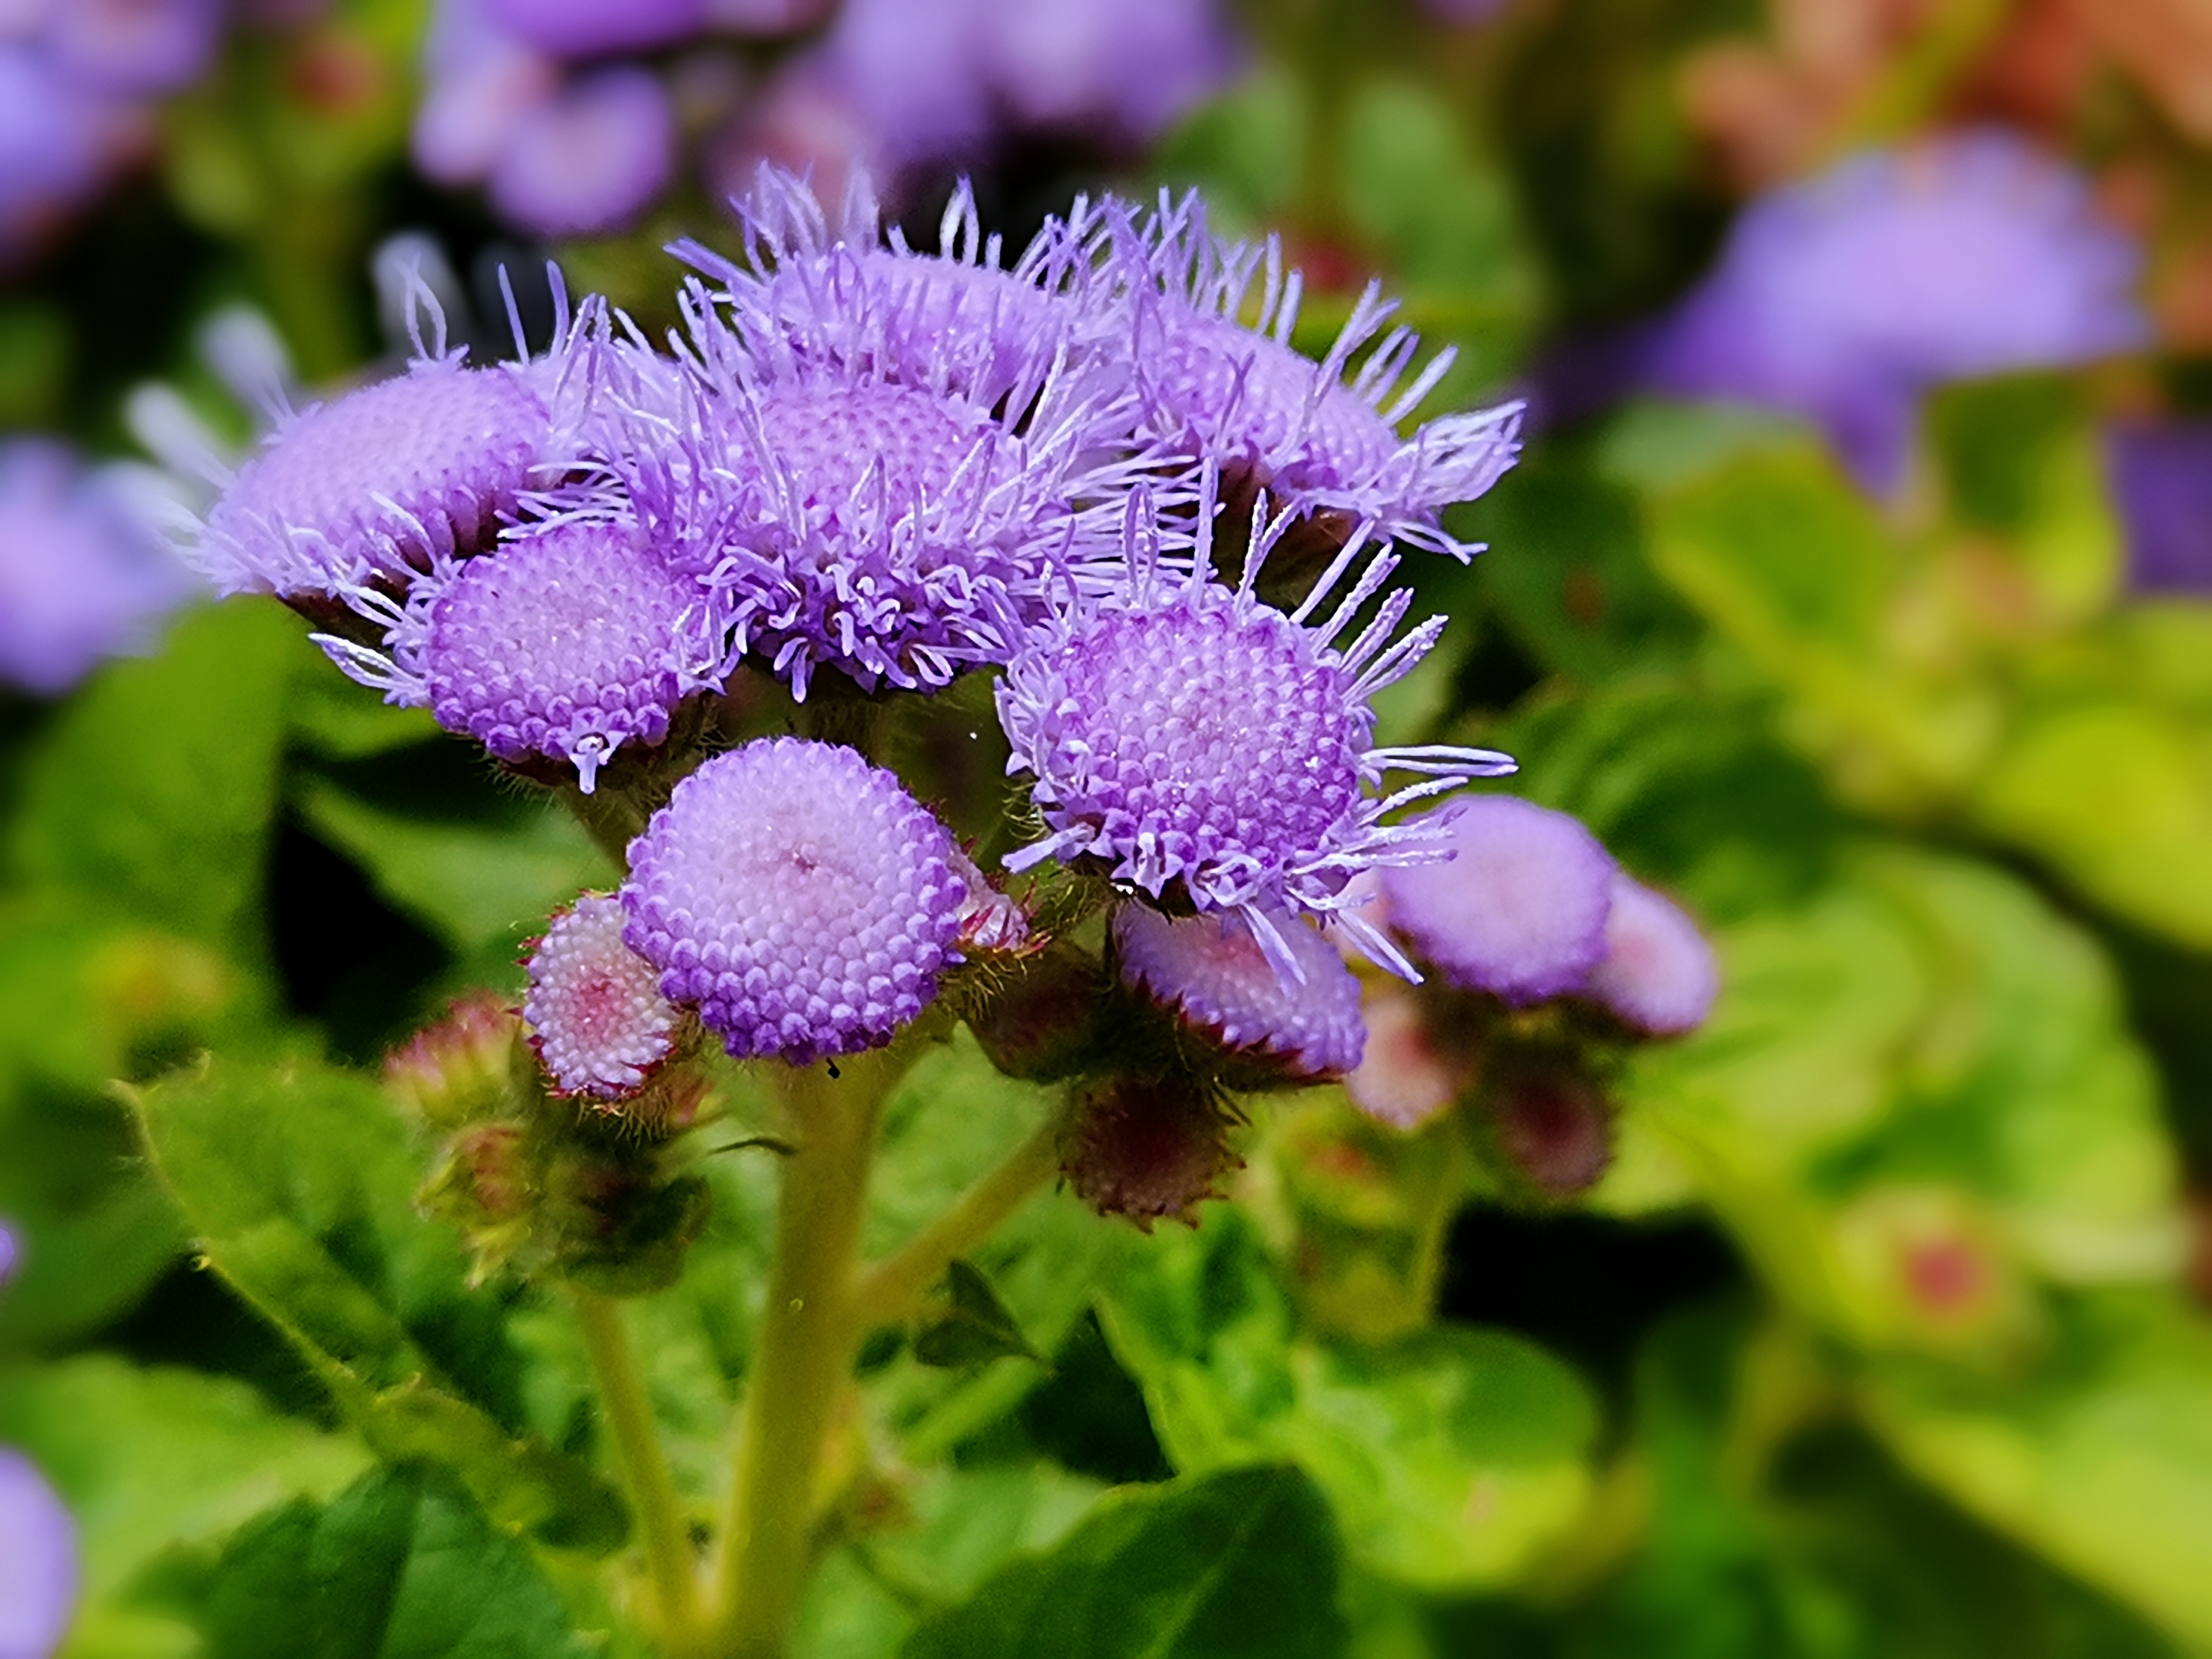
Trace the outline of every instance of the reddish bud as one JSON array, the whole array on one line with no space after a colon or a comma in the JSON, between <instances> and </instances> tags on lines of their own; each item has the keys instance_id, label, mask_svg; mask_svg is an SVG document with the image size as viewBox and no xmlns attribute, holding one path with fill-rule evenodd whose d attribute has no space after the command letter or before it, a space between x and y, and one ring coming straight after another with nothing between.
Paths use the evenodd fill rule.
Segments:
<instances>
[{"instance_id":1,"label":"reddish bud","mask_svg":"<svg viewBox=\"0 0 2212 1659\"><path fill-rule=\"evenodd\" d=\"M514 1115L522 1099L516 1085L517 1064L524 1034L518 1010L487 991L473 991L453 1002L445 1016L387 1056L384 1067L384 1083L398 1102L434 1124L454 1126Z\"/></svg>"},{"instance_id":2,"label":"reddish bud","mask_svg":"<svg viewBox=\"0 0 2212 1659\"><path fill-rule=\"evenodd\" d=\"M1147 1233L1157 1220L1172 1218L1195 1225L1192 1212L1201 1200L1223 1196L1218 1182L1243 1164L1227 1145L1228 1120L1218 1104L1188 1079L1143 1077L1124 1073L1092 1084L1078 1097L1060 1141L1061 1170L1077 1194L1100 1215L1125 1215Z\"/></svg>"},{"instance_id":3,"label":"reddish bud","mask_svg":"<svg viewBox=\"0 0 2212 1659\"><path fill-rule=\"evenodd\" d=\"M1589 1079L1565 1069L1516 1070L1498 1080L1487 1096L1498 1147L1523 1178L1540 1192L1556 1198L1570 1198L1590 1188L1602 1175L1611 1160L1611 1111L1602 1095Z\"/></svg>"}]
</instances>

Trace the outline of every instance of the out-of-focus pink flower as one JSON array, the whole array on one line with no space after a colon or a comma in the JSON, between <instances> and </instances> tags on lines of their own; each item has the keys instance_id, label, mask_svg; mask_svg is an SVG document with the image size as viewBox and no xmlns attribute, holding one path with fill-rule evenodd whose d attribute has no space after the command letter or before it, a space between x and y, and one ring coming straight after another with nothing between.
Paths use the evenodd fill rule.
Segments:
<instances>
[{"instance_id":1,"label":"out-of-focus pink flower","mask_svg":"<svg viewBox=\"0 0 2212 1659\"><path fill-rule=\"evenodd\" d=\"M673 172L678 134L673 110L659 79L641 67L621 66L592 72L536 105L520 117L489 174L489 198L501 216L521 228L545 235L586 234L616 229L639 216L667 184Z\"/></svg>"}]
</instances>

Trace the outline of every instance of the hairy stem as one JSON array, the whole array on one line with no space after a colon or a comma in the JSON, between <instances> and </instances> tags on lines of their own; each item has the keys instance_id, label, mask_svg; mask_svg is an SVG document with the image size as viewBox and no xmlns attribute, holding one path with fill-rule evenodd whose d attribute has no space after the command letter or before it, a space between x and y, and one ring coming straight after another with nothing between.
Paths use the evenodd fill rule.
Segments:
<instances>
[{"instance_id":1,"label":"hairy stem","mask_svg":"<svg viewBox=\"0 0 2212 1659\"><path fill-rule=\"evenodd\" d=\"M617 1466L637 1517L661 1627L675 1649L684 1651L695 1636L697 1623L696 1567L678 1497L655 1427L647 1392L618 1303L578 1288L571 1292L584 1342L598 1382L605 1419L611 1434Z\"/></svg>"},{"instance_id":2,"label":"hairy stem","mask_svg":"<svg viewBox=\"0 0 2212 1659\"><path fill-rule=\"evenodd\" d=\"M999 1164L963 1193L950 1209L893 1253L866 1271L854 1292L854 1316L863 1332L907 1319L951 1263L984 1240L1059 1171L1057 1116L1042 1124Z\"/></svg>"},{"instance_id":3,"label":"hairy stem","mask_svg":"<svg viewBox=\"0 0 2212 1659\"><path fill-rule=\"evenodd\" d=\"M871 1150L879 1109L919 1046L910 1038L884 1050L842 1060L837 1079L820 1066L779 1072L796 1146L783 1161L775 1241L753 1369L737 1436L733 1478L714 1575L719 1651L735 1659L781 1659L809 1571L817 1517L819 1465L835 1411L848 1382L860 1333L852 1306Z\"/></svg>"}]
</instances>

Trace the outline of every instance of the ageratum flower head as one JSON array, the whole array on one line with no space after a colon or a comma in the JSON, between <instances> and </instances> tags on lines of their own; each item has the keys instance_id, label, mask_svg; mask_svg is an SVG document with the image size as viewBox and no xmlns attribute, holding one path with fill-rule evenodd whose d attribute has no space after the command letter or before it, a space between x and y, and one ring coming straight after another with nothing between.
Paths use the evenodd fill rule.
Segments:
<instances>
[{"instance_id":1,"label":"ageratum flower head","mask_svg":"<svg viewBox=\"0 0 2212 1659\"><path fill-rule=\"evenodd\" d=\"M752 653L803 697L815 673L835 669L864 688L936 689L969 665L1006 661L1055 586L1097 584L1118 550L1107 495L1127 478L1128 462L1098 456L1113 420L1096 391L1051 363L1023 377L1036 396L1021 411L964 393L957 345L949 342L933 379L888 372L888 365L811 350L805 331L752 327L760 319L740 310L726 321L702 287L692 287L690 373L636 377L628 440L611 467L616 509L633 515L676 562L707 580L735 654Z\"/></svg>"},{"instance_id":2,"label":"ageratum flower head","mask_svg":"<svg viewBox=\"0 0 2212 1659\"><path fill-rule=\"evenodd\" d=\"M36 1466L15 1449L0 1445L0 1654L40 1656L56 1651L70 1626L77 1601L81 1575L76 1527L70 1515Z\"/></svg>"},{"instance_id":3,"label":"ageratum flower head","mask_svg":"<svg viewBox=\"0 0 2212 1659\"><path fill-rule=\"evenodd\" d=\"M981 405L1028 410L1048 378L1076 368L1129 384L1126 293L1100 270L1096 256L1104 218L1099 210L1079 198L1066 219L1050 218L1010 266L999 237L983 235L971 185L961 180L940 218L938 255L914 252L896 225L886 229L866 176L855 175L833 221L803 178L763 164L748 196L733 203L744 226L744 258L734 261L692 240L677 244L674 252L720 285L712 297L736 316L744 338L787 337L809 356L868 368L886 380L948 389ZM1092 417L1134 426L1134 400L1125 398Z\"/></svg>"},{"instance_id":4,"label":"ageratum flower head","mask_svg":"<svg viewBox=\"0 0 2212 1659\"><path fill-rule=\"evenodd\" d=\"M441 726L477 738L496 757L513 762L540 755L574 765L583 793L592 793L599 769L625 743L653 745L666 738L672 713L693 692L720 687L720 642L708 619L708 595L694 579L672 569L634 527L618 522L580 520L544 525L422 582L404 611L392 610L388 656L325 635L321 642L349 673L403 704L429 707Z\"/></svg>"},{"instance_id":5,"label":"ageratum flower head","mask_svg":"<svg viewBox=\"0 0 2212 1659\"><path fill-rule=\"evenodd\" d=\"M1984 131L1929 140L1912 149L1864 154L1751 205L1738 220L1716 269L1646 345L1645 376L1660 389L1684 395L1730 398L1796 410L1820 422L1863 483L1886 491L1900 482L1910 454L1918 397L1935 384L2027 368L2069 365L2135 348L2148 337L2148 322L2133 293L2142 264L2140 248L2094 211L2086 179L2011 136Z\"/></svg>"},{"instance_id":6,"label":"ageratum flower head","mask_svg":"<svg viewBox=\"0 0 2212 1659\"><path fill-rule=\"evenodd\" d=\"M1705 1021L1718 992L1718 972L1712 949L1689 916L1668 899L1616 871L1607 921L1605 953L1580 991L1583 995L1602 1005L1631 1026L1654 1036L1675 1036L1694 1030Z\"/></svg>"},{"instance_id":7,"label":"ageratum flower head","mask_svg":"<svg viewBox=\"0 0 2212 1659\"><path fill-rule=\"evenodd\" d=\"M1405 589L1389 594L1347 644L1337 643L1395 569L1396 559L1352 539L1297 610L1286 614L1256 598L1253 584L1290 520L1279 516L1255 538L1236 587L1216 580L1212 563L1213 478L1203 483L1199 532L1187 567L1170 568L1159 556L1158 527L1136 496L1126 517L1127 580L1118 592L1073 603L1032 635L997 688L999 714L1012 746L1009 773L1024 773L1048 834L1006 860L1016 871L1049 859L1095 860L1111 878L1172 908L1240 912L1278 972L1297 981L1305 972L1273 919L1283 913L1329 915L1374 959L1412 977L1405 957L1346 906L1346 884L1362 870L1436 857L1436 829L1389 821L1398 807L1514 767L1505 756L1460 747L1372 747L1370 695L1408 672L1439 637L1442 617L1394 639L1413 596ZM1374 792L1389 772L1413 773L1420 780L1383 797ZM1320 611L1363 558L1364 565L1326 617Z\"/></svg>"},{"instance_id":8,"label":"ageratum flower head","mask_svg":"<svg viewBox=\"0 0 2212 1659\"><path fill-rule=\"evenodd\" d=\"M1513 797L1498 795L1465 799L1430 815L1449 859L1384 872L1381 881L1391 927L1455 987L1489 993L1512 1005L1524 1006L1579 988L1604 956L1616 867L1609 854L1575 817Z\"/></svg>"},{"instance_id":9,"label":"ageratum flower head","mask_svg":"<svg viewBox=\"0 0 2212 1659\"><path fill-rule=\"evenodd\" d=\"M534 1048L557 1091L605 1101L635 1092L670 1050L678 1014L660 994L654 969L623 942L626 915L620 901L611 895L585 894L573 908L556 915L526 963L530 989L522 1011Z\"/></svg>"},{"instance_id":10,"label":"ageratum flower head","mask_svg":"<svg viewBox=\"0 0 2212 1659\"><path fill-rule=\"evenodd\" d=\"M1304 972L1303 980L1285 980L1259 946L1249 926L1236 913L1176 919L1132 902L1115 913L1114 935L1121 978L1225 1049L1266 1057L1286 1080L1315 1080L1350 1072L1359 1062L1364 1038L1359 983L1332 945L1311 927L1287 917L1277 919L1276 933Z\"/></svg>"},{"instance_id":11,"label":"ageratum flower head","mask_svg":"<svg viewBox=\"0 0 2212 1659\"><path fill-rule=\"evenodd\" d=\"M939 974L951 962L965 895L949 832L893 776L844 747L785 738L754 743L714 757L683 781L631 848L632 877L622 890L628 944L659 970L661 992L676 1004L691 1006L736 1058L777 1056L794 1065L882 1045L934 1000Z\"/></svg>"},{"instance_id":12,"label":"ageratum flower head","mask_svg":"<svg viewBox=\"0 0 2212 1659\"><path fill-rule=\"evenodd\" d=\"M1325 357L1317 363L1291 346L1302 295L1301 275L1284 269L1279 239L1236 244L1213 235L1195 191L1175 202L1164 194L1156 211L1141 222L1123 204L1114 213L1122 271L1136 293L1136 357L1146 425L1155 440L1193 461L1208 458L1250 477L1279 507L1300 514L1340 513L1382 538L1468 557L1475 549L1441 527L1442 507L1482 495L1518 454L1519 404L1439 416L1405 439L1397 429L1451 366L1453 350L1440 351L1408 384L1400 385L1418 349L1418 337L1401 325L1382 331L1396 307L1370 283Z\"/></svg>"}]
</instances>

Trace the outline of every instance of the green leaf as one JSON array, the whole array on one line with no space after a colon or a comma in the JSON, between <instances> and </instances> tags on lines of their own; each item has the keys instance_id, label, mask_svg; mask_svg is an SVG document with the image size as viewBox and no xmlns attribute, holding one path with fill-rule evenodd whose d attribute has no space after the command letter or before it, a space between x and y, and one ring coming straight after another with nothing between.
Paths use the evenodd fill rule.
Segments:
<instances>
[{"instance_id":1,"label":"green leaf","mask_svg":"<svg viewBox=\"0 0 2212 1659\"><path fill-rule=\"evenodd\" d=\"M520 1357L506 1332L498 1294L471 1285L459 1237L415 1212L411 1196L420 1177L402 1125L379 1089L366 1079L299 1061L276 1069L208 1062L140 1092L135 1100L155 1161L214 1265L301 1346L375 1449L390 1459L433 1455L453 1465L502 1524L531 1527L568 1543L603 1547L617 1540L626 1522L621 1500L586 1468L514 1431L521 1416Z\"/></svg>"},{"instance_id":2,"label":"green leaf","mask_svg":"<svg viewBox=\"0 0 2212 1659\"><path fill-rule=\"evenodd\" d=\"M258 902L283 739L285 694L306 653L295 622L273 603L239 602L197 610L179 619L158 657L112 663L64 712L27 765L10 860L27 880L64 887L103 908L135 916L249 962L258 957Z\"/></svg>"},{"instance_id":3,"label":"green leaf","mask_svg":"<svg viewBox=\"0 0 2212 1659\"><path fill-rule=\"evenodd\" d=\"M86 1354L37 1367L0 1370L0 1443L21 1448L34 1459L65 1499L81 1528L88 1597L100 1604L118 1598L145 1565L167 1547L219 1538L257 1513L297 1493L326 1497L358 1475L367 1460L356 1443L276 1413L245 1382L173 1368L138 1368L109 1355Z\"/></svg>"},{"instance_id":4,"label":"green leaf","mask_svg":"<svg viewBox=\"0 0 2212 1659\"><path fill-rule=\"evenodd\" d=\"M971 1366L1000 1358L1018 1357L1043 1363L985 1276L969 1262L956 1260L947 1266L945 1295L922 1313L912 1342L915 1357L922 1364L946 1369Z\"/></svg>"},{"instance_id":5,"label":"green leaf","mask_svg":"<svg viewBox=\"0 0 2212 1659\"><path fill-rule=\"evenodd\" d=\"M1265 1459L1290 1459L1318 1481L1343 1521L1354 1559L1376 1577L1440 1590L1510 1583L1534 1565L1583 1513L1591 1490L1586 1459L1597 1422L1589 1391L1572 1370L1525 1340L1504 1333L1449 1326L1382 1347L1321 1343L1296 1334L1287 1297L1240 1212L1222 1209L1194 1235L1154 1238L1155 1249L1101 1299L1101 1318L1116 1355L1143 1387L1156 1431L1176 1467L1188 1474Z\"/></svg>"},{"instance_id":6,"label":"green leaf","mask_svg":"<svg viewBox=\"0 0 2212 1659\"><path fill-rule=\"evenodd\" d=\"M1163 179L1176 187L1197 185L1206 191L1210 208L1224 230L1259 226L1289 203L1299 188L1308 115L1304 94L1294 78L1271 66L1264 66L1224 95L1200 106L1158 149L1155 167Z\"/></svg>"},{"instance_id":7,"label":"green leaf","mask_svg":"<svg viewBox=\"0 0 2212 1659\"><path fill-rule=\"evenodd\" d=\"M599 1650L573 1630L561 1599L523 1546L495 1531L460 1486L434 1471L416 1468L373 1472L327 1504L297 1499L243 1528L191 1588L192 1616L205 1637L207 1659L577 1659Z\"/></svg>"},{"instance_id":8,"label":"green leaf","mask_svg":"<svg viewBox=\"0 0 2212 1659\"><path fill-rule=\"evenodd\" d=\"M1111 1497L1050 1556L1012 1567L988 1582L969 1603L923 1623L901 1650L908 1659L1336 1659L1346 1638L1336 1602L1339 1543L1327 1504L1310 1481L1293 1469L1263 1468L1236 1470L1155 1489L1127 1489Z\"/></svg>"},{"instance_id":9,"label":"green leaf","mask_svg":"<svg viewBox=\"0 0 2212 1659\"><path fill-rule=\"evenodd\" d=\"M611 888L619 877L574 821L550 801L528 811L517 823L444 821L404 816L364 801L325 780L313 779L302 786L300 808L317 832L368 870L386 898L427 925L464 956L502 951L511 957L528 934L542 931L549 913L587 887Z\"/></svg>"}]
</instances>

